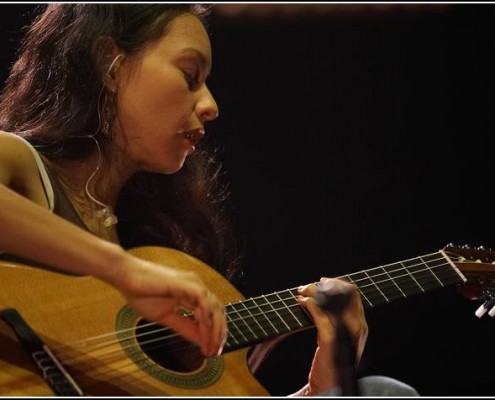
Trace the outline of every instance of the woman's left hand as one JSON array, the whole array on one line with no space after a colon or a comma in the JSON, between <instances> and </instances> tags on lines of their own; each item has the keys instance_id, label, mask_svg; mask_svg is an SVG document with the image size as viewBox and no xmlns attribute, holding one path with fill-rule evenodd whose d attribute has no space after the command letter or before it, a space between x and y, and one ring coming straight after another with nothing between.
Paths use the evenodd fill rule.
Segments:
<instances>
[{"instance_id":1,"label":"woman's left hand","mask_svg":"<svg viewBox=\"0 0 495 400\"><path fill-rule=\"evenodd\" d=\"M309 375L308 385L304 388L305 395L317 395L335 388L338 384L338 372L334 363L334 348L336 340L336 333L334 325L335 316L321 308L315 300L315 295L320 291L330 294L346 292L351 294L351 299L342 313L342 317L354 342L356 354L356 365L358 364L364 350L368 332L368 326L365 318L364 311L360 296L356 287L341 280L330 278L321 278L320 283L307 285L300 288L298 301L311 315L317 329L317 347Z\"/></svg>"}]
</instances>

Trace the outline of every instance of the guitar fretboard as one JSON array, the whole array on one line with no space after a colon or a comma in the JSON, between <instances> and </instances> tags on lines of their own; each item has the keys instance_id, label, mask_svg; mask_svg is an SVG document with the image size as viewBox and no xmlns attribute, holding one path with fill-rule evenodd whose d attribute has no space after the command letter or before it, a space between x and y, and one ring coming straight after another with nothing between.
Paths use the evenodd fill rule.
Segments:
<instances>
[{"instance_id":1,"label":"guitar fretboard","mask_svg":"<svg viewBox=\"0 0 495 400\"><path fill-rule=\"evenodd\" d=\"M342 276L337 278L355 284L362 299L363 305L367 308L409 297L416 294L428 292L438 288L456 285L467 280L443 251L434 253ZM226 352L260 343L281 335L313 327L314 323L309 315L296 301L297 288L293 288L244 300L238 302L227 304L227 314L229 335L224 350Z\"/></svg>"}]
</instances>

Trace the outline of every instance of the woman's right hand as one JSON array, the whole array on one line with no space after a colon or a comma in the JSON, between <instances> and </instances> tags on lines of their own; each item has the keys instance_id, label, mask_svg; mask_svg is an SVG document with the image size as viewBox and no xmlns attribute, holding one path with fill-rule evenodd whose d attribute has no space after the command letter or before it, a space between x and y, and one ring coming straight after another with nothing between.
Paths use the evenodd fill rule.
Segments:
<instances>
[{"instance_id":1,"label":"woman's right hand","mask_svg":"<svg viewBox=\"0 0 495 400\"><path fill-rule=\"evenodd\" d=\"M0 235L0 251L37 261L59 270L79 275L91 275L108 283L122 292L135 312L147 319L167 326L189 340L198 344L204 356L212 356L220 352L227 334L226 319L223 303L210 291L194 273L181 271L140 259L124 251L120 246L103 240L49 211L39 171L33 154L22 139L12 134L0 131L0 225L5 235ZM187 318L177 312L181 307L193 312L194 318ZM32 196L27 198L15 191L13 187L21 188Z\"/></svg>"},{"instance_id":2,"label":"woman's right hand","mask_svg":"<svg viewBox=\"0 0 495 400\"><path fill-rule=\"evenodd\" d=\"M112 283L124 296L133 310L146 319L169 327L188 340L198 344L204 356L214 356L220 354L227 336L227 328L224 304L208 289L197 275L192 272L177 270L167 266L151 262L126 254L124 265L120 265L118 275ZM183 308L193 313L193 318L186 317L179 312Z\"/></svg>"}]
</instances>

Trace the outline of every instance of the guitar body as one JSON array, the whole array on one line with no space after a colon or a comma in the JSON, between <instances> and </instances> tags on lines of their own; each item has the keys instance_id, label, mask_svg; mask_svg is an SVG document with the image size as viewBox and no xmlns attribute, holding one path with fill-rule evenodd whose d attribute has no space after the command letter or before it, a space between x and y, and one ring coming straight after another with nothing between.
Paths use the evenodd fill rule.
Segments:
<instances>
[{"instance_id":1,"label":"guitar body","mask_svg":"<svg viewBox=\"0 0 495 400\"><path fill-rule=\"evenodd\" d=\"M297 301L297 287L246 299L218 273L202 262L182 252L166 248L148 246L129 250L135 256L172 267L196 272L206 285L226 304L228 335L222 355L205 359L196 346L182 338L170 329L142 319L132 311L118 291L95 278L67 275L13 263L0 263L0 396L42 396L83 394L93 396L189 396L215 397L224 396L268 396L267 390L255 380L247 364L247 354L250 346L315 326L314 322ZM458 286L467 297L485 301L476 314L480 317L491 309L495 291L495 253L481 247L477 249L449 245L440 251L362 271L352 273L338 278L355 285L366 308L437 289Z\"/></svg>"},{"instance_id":2,"label":"guitar body","mask_svg":"<svg viewBox=\"0 0 495 400\"><path fill-rule=\"evenodd\" d=\"M86 395L97 396L268 396L267 392L253 377L247 365L247 348L234 351L212 359L195 359L193 369L176 368L163 365L152 358L140 347L134 329L141 321L127 306L124 298L113 288L91 277L76 277L16 264L0 263L0 309L13 308L17 310L32 329L55 354ZM28 354L22 351L15 335L4 322L0 320L0 396L52 396L53 392L43 379L40 371ZM242 295L219 274L202 262L181 252L161 247L141 247L130 250L135 256L181 269L194 270L214 293L225 303L237 301L243 299Z\"/></svg>"}]
</instances>

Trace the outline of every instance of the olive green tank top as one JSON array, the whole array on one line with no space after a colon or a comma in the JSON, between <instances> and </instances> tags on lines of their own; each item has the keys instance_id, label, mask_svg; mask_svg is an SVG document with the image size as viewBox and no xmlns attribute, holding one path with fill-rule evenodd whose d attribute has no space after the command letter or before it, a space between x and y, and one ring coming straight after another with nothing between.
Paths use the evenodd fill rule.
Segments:
<instances>
[{"instance_id":1,"label":"olive green tank top","mask_svg":"<svg viewBox=\"0 0 495 400\"><path fill-rule=\"evenodd\" d=\"M85 230L88 231L87 227L79 216L70 200L66 194L60 181L54 172L50 169L49 164L43 156L39 154L35 148L26 140L21 138L25 142L26 146L30 149L37 164L40 177L46 195L49 208L53 213L63 218ZM31 260L6 253L0 254L0 261L6 261L41 267L48 269L54 269L51 267ZM52 234L57 235L56 230Z\"/></svg>"}]
</instances>

